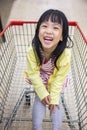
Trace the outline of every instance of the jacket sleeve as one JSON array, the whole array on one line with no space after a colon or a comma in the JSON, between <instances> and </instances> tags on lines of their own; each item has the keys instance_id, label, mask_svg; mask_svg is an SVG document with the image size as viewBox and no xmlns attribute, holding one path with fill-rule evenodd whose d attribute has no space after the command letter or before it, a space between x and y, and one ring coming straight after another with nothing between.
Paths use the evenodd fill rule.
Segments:
<instances>
[{"instance_id":1,"label":"jacket sleeve","mask_svg":"<svg viewBox=\"0 0 87 130\"><path fill-rule=\"evenodd\" d=\"M27 53L27 70L24 75L25 75L25 79L27 75L28 76L35 90L35 91L39 97L41 101L44 97L45 97L49 95L49 94L44 84L43 83L43 82L40 76L40 66L37 65L37 63L33 49L30 48Z\"/></svg>"},{"instance_id":2,"label":"jacket sleeve","mask_svg":"<svg viewBox=\"0 0 87 130\"><path fill-rule=\"evenodd\" d=\"M57 62L58 71L57 68L54 72L55 74L54 75L56 76L51 76L50 78L50 82L48 83L52 83L50 85L50 91L49 89L51 100L51 104L59 104L60 94L61 91L66 77L70 69L70 64L71 54L70 50L67 51L66 49L61 56L59 58Z\"/></svg>"}]
</instances>

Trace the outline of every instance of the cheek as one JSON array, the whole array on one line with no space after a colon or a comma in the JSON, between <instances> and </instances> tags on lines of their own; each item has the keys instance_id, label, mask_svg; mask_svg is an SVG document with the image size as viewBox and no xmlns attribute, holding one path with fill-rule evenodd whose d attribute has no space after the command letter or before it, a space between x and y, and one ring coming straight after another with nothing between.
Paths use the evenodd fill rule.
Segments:
<instances>
[{"instance_id":1,"label":"cheek","mask_svg":"<svg viewBox=\"0 0 87 130\"><path fill-rule=\"evenodd\" d=\"M59 43L57 42L62 41L62 36L60 35L56 35L55 39L55 43Z\"/></svg>"},{"instance_id":2,"label":"cheek","mask_svg":"<svg viewBox=\"0 0 87 130\"><path fill-rule=\"evenodd\" d=\"M43 33L41 29L40 28L38 36L41 37Z\"/></svg>"},{"instance_id":3,"label":"cheek","mask_svg":"<svg viewBox=\"0 0 87 130\"><path fill-rule=\"evenodd\" d=\"M59 32L56 36L58 41L62 40L62 32Z\"/></svg>"},{"instance_id":4,"label":"cheek","mask_svg":"<svg viewBox=\"0 0 87 130\"><path fill-rule=\"evenodd\" d=\"M43 36L41 30L38 35L40 42L42 41Z\"/></svg>"},{"instance_id":5,"label":"cheek","mask_svg":"<svg viewBox=\"0 0 87 130\"><path fill-rule=\"evenodd\" d=\"M38 34L39 40L41 36L41 32L40 29Z\"/></svg>"}]
</instances>

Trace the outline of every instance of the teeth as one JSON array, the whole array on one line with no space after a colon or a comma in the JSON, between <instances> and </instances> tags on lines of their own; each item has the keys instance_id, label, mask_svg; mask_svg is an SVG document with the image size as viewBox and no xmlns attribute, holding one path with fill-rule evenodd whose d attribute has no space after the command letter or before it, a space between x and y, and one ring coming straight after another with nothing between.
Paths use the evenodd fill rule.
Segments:
<instances>
[{"instance_id":1,"label":"teeth","mask_svg":"<svg viewBox=\"0 0 87 130\"><path fill-rule=\"evenodd\" d=\"M44 40L47 40L52 41L54 39L50 38L44 38Z\"/></svg>"},{"instance_id":2,"label":"teeth","mask_svg":"<svg viewBox=\"0 0 87 130\"><path fill-rule=\"evenodd\" d=\"M46 39L44 40L52 41L52 39Z\"/></svg>"}]
</instances>

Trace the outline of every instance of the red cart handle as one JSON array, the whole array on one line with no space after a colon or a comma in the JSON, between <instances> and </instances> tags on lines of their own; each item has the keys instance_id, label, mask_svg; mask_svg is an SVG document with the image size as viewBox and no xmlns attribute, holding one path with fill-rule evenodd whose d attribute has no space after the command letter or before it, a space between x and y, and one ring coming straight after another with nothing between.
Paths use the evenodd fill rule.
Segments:
<instances>
[{"instance_id":1,"label":"red cart handle","mask_svg":"<svg viewBox=\"0 0 87 130\"><path fill-rule=\"evenodd\" d=\"M29 24L27 23L32 24L36 24L38 22L36 21L10 21L0 34L1 37L7 29L8 27L13 26L17 26L15 25L20 26L24 24ZM69 21L69 26L76 26L81 34L86 44L87 44L87 40L80 27L76 21Z\"/></svg>"}]
</instances>

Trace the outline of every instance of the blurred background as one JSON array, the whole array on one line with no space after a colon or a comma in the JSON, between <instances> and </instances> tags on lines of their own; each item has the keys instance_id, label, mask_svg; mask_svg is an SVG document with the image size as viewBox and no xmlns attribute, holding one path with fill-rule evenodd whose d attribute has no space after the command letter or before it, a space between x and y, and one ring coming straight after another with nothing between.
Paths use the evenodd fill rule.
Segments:
<instances>
[{"instance_id":1,"label":"blurred background","mask_svg":"<svg viewBox=\"0 0 87 130\"><path fill-rule=\"evenodd\" d=\"M14 20L38 20L38 19L42 13L46 10L51 8L56 9L58 9L64 12L68 18L69 21L76 21L78 22L80 27L87 38L87 0L0 0L0 14L3 26L4 27L9 21Z\"/></svg>"}]
</instances>

